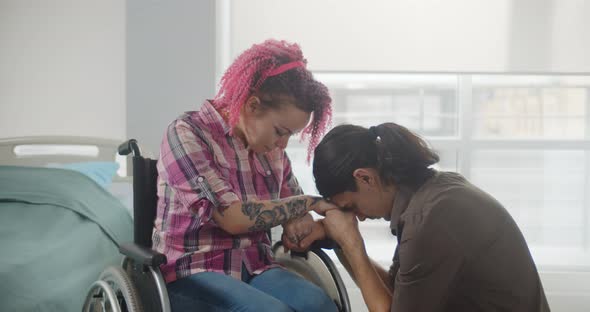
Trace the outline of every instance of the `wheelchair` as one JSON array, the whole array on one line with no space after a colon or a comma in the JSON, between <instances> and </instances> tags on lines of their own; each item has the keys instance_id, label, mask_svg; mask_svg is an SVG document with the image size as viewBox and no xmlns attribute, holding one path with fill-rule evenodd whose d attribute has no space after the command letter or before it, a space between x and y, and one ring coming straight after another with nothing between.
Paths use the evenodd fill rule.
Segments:
<instances>
[{"instance_id":1,"label":"wheelchair","mask_svg":"<svg viewBox=\"0 0 590 312\"><path fill-rule=\"evenodd\" d=\"M142 157L137 141L131 138L119 146L118 153L124 156L132 154L134 226L133 233L134 241L120 245L119 250L123 257L122 266L108 266L89 288L82 308L84 312L96 311L161 312L171 311L166 285L158 266L167 262L166 256L151 249L153 224L156 216L157 202L157 177L156 160ZM272 248L277 262L283 265L286 269L299 275L322 288L336 304L340 311L349 312L351 308L348 295L341 277L332 260L322 249L336 247L328 241L316 242L307 253L285 253L279 240Z\"/></svg>"}]
</instances>

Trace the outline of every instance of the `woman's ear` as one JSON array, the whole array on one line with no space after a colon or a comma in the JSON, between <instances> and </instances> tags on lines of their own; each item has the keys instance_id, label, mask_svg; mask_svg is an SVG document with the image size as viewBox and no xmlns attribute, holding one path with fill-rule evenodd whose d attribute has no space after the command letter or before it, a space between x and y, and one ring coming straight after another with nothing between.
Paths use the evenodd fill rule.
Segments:
<instances>
[{"instance_id":1,"label":"woman's ear","mask_svg":"<svg viewBox=\"0 0 590 312\"><path fill-rule=\"evenodd\" d=\"M252 95L247 99L245 104L244 106L244 110L247 115L251 115L254 116L258 115L262 108L260 100L258 96Z\"/></svg>"}]
</instances>

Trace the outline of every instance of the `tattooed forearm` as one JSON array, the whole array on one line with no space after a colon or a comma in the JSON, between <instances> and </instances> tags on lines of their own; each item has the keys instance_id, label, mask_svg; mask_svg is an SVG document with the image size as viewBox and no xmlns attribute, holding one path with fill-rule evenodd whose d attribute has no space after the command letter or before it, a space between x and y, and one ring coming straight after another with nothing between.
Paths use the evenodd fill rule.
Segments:
<instances>
[{"instance_id":1,"label":"tattooed forearm","mask_svg":"<svg viewBox=\"0 0 590 312\"><path fill-rule=\"evenodd\" d=\"M284 222L288 219L285 211L285 207L283 205L279 205L272 208L274 209L262 211L257 217L254 225L249 228L249 231L259 231L268 229Z\"/></svg>"},{"instance_id":2,"label":"tattooed forearm","mask_svg":"<svg viewBox=\"0 0 590 312\"><path fill-rule=\"evenodd\" d=\"M264 204L260 203L251 202L247 202L242 205L242 213L247 216L248 216L250 220L252 220L258 216L259 216L261 210L264 206Z\"/></svg>"},{"instance_id":3,"label":"tattooed forearm","mask_svg":"<svg viewBox=\"0 0 590 312\"><path fill-rule=\"evenodd\" d=\"M266 230L278 225L283 224L292 219L301 217L311 210L311 205L322 205L317 201L322 199L306 195L301 195L281 199L265 200L253 200L245 202L237 201L233 202L227 207L220 206L215 211L213 217L218 226L227 232L235 235L255 231Z\"/></svg>"},{"instance_id":4,"label":"tattooed forearm","mask_svg":"<svg viewBox=\"0 0 590 312\"><path fill-rule=\"evenodd\" d=\"M276 218L276 212L275 212L271 210L267 210L259 214L255 222L256 223L247 230L252 231L257 231L266 230L269 226L269 224L272 224Z\"/></svg>"},{"instance_id":5,"label":"tattooed forearm","mask_svg":"<svg viewBox=\"0 0 590 312\"><path fill-rule=\"evenodd\" d=\"M275 210L277 215L276 222L277 223L273 223L273 227L274 226L281 224L285 222L289 219L289 216L287 214L283 205L279 205L273 209L274 212Z\"/></svg>"},{"instance_id":6,"label":"tattooed forearm","mask_svg":"<svg viewBox=\"0 0 590 312\"><path fill-rule=\"evenodd\" d=\"M295 217L301 216L307 212L307 203L305 199L297 199L290 201L286 202L287 209L290 216Z\"/></svg>"},{"instance_id":7,"label":"tattooed forearm","mask_svg":"<svg viewBox=\"0 0 590 312\"><path fill-rule=\"evenodd\" d=\"M243 204L242 209L243 214L249 217L250 221L255 219L255 224L248 229L251 231L265 230L286 222L291 219L304 215L308 210L307 208L309 204L308 199L311 203L310 197L302 197L271 201L271 204L265 207L262 203L251 202Z\"/></svg>"}]
</instances>

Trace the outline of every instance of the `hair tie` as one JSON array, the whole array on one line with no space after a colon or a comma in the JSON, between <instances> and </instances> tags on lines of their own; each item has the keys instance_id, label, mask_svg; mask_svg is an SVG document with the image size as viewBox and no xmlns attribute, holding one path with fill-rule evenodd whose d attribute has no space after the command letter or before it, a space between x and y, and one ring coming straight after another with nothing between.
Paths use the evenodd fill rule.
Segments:
<instances>
[{"instance_id":1,"label":"hair tie","mask_svg":"<svg viewBox=\"0 0 590 312\"><path fill-rule=\"evenodd\" d=\"M376 126L372 126L368 129L371 140L373 140L380 141L381 139L379 135L377 133L377 128Z\"/></svg>"}]
</instances>

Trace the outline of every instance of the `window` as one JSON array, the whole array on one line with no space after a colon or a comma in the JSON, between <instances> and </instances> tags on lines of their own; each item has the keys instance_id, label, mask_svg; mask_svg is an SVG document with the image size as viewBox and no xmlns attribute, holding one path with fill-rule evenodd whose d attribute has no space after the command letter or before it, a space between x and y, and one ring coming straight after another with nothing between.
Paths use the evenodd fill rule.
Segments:
<instances>
[{"instance_id":1,"label":"window","mask_svg":"<svg viewBox=\"0 0 590 312\"><path fill-rule=\"evenodd\" d=\"M351 123L369 126L391 121L401 124L423 136L441 155L440 170L457 171L500 201L516 220L528 243L537 264L542 267L562 267L583 266L590 263L590 184L590 117L588 113L590 104L590 76L406 74L363 74L315 73L317 79L325 83L331 91L334 101L334 124ZM371 220L360 223L369 254L376 260L388 263L393 255L395 239L390 233L388 222ZM316 193L310 166L306 165L306 148L300 142L291 142L288 151L296 174L305 192Z\"/></svg>"}]
</instances>

